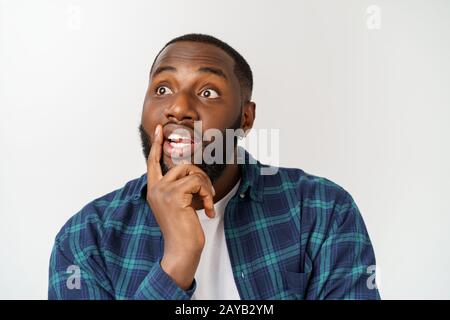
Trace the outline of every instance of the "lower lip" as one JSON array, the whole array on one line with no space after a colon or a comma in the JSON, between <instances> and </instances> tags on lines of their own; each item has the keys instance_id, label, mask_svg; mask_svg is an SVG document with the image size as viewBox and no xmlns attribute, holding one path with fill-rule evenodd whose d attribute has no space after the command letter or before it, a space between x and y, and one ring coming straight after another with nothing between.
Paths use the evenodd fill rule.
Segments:
<instances>
[{"instance_id":1,"label":"lower lip","mask_svg":"<svg viewBox=\"0 0 450 320\"><path fill-rule=\"evenodd\" d=\"M182 144L181 147L176 147L172 145L174 144L168 141L169 140L164 140L163 147L164 152L167 156L175 158L184 158L189 157L193 154L194 148L194 143L186 144Z\"/></svg>"}]
</instances>

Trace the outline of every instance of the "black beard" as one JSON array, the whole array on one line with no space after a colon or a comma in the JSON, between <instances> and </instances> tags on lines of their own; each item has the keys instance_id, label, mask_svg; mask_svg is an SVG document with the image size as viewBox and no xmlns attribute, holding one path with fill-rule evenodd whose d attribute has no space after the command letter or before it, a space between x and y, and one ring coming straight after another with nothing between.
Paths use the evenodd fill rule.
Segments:
<instances>
[{"instance_id":1,"label":"black beard","mask_svg":"<svg viewBox=\"0 0 450 320\"><path fill-rule=\"evenodd\" d=\"M226 143L224 143L223 155L224 159L219 163L205 164L202 159L202 164L194 164L206 173L210 179L213 184L220 177L224 170L226 166ZM141 124L140 123L139 130L141 140L141 144L144 156L147 161L150 152L152 143L150 137ZM161 156L160 163L163 176L168 172L170 168L165 164ZM241 116L240 116L230 129L236 130L240 128ZM237 144L237 139L235 136L233 148L235 148ZM225 132L222 132L222 136L226 138ZM214 157L214 153L210 155Z\"/></svg>"}]
</instances>

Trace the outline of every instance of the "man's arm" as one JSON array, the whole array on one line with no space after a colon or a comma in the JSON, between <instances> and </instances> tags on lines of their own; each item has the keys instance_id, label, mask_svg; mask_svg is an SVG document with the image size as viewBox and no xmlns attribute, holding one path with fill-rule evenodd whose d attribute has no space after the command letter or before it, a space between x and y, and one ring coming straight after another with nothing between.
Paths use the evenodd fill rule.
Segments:
<instances>
[{"instance_id":1,"label":"man's arm","mask_svg":"<svg viewBox=\"0 0 450 320\"><path fill-rule=\"evenodd\" d=\"M49 276L48 299L53 300L110 300L123 297L116 297L114 291L99 262L101 259L96 249L89 252L90 258L86 257L87 249L81 250L75 254L67 246L56 243L51 254ZM161 268L160 261L156 261L142 282L132 298L139 300L190 300L196 288L196 281L193 281L188 290L184 290L178 286L166 272ZM83 262L76 260L82 258Z\"/></svg>"},{"instance_id":2,"label":"man's arm","mask_svg":"<svg viewBox=\"0 0 450 320\"><path fill-rule=\"evenodd\" d=\"M374 277L375 259L373 248L364 223L360 213L356 205L350 195L348 195L345 202L336 206L332 222L319 251L313 262L312 278L310 280L306 299L380 299L379 293L375 285Z\"/></svg>"},{"instance_id":3,"label":"man's arm","mask_svg":"<svg viewBox=\"0 0 450 320\"><path fill-rule=\"evenodd\" d=\"M106 279L101 280L97 277L87 268L76 262L72 254L56 243L53 248L50 261L49 276L48 299L51 300L109 300L114 299L113 291L110 285ZM80 252L79 256L84 255Z\"/></svg>"}]
</instances>

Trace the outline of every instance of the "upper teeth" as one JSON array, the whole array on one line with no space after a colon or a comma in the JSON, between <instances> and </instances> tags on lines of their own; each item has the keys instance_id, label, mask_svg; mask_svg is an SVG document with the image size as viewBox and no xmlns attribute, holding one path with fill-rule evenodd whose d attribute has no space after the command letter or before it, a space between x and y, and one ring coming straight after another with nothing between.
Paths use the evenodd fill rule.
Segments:
<instances>
[{"instance_id":1,"label":"upper teeth","mask_svg":"<svg viewBox=\"0 0 450 320\"><path fill-rule=\"evenodd\" d=\"M186 137L178 134L176 133L171 133L168 137L168 139L173 141L186 140L190 140L190 137Z\"/></svg>"}]
</instances>

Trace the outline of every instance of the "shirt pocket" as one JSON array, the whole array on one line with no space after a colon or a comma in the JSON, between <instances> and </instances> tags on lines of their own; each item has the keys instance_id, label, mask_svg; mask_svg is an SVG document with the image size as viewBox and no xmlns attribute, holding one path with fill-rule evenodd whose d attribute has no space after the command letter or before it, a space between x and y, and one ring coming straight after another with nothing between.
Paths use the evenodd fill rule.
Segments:
<instances>
[{"instance_id":1,"label":"shirt pocket","mask_svg":"<svg viewBox=\"0 0 450 320\"><path fill-rule=\"evenodd\" d=\"M283 280L284 289L288 294L288 296L294 299L302 300L305 298L307 289L310 276L310 272L303 273L284 270L280 270L281 275Z\"/></svg>"},{"instance_id":2,"label":"shirt pocket","mask_svg":"<svg viewBox=\"0 0 450 320\"><path fill-rule=\"evenodd\" d=\"M305 299L308 288L310 278L312 269L312 265L311 261L308 256L305 256L304 272L300 272L285 270L279 270L283 280L284 290L289 294L287 295L292 296L296 299L302 300Z\"/></svg>"}]
</instances>

